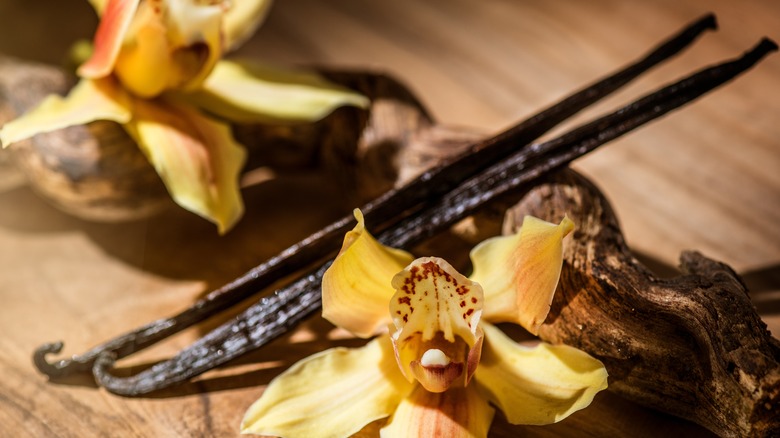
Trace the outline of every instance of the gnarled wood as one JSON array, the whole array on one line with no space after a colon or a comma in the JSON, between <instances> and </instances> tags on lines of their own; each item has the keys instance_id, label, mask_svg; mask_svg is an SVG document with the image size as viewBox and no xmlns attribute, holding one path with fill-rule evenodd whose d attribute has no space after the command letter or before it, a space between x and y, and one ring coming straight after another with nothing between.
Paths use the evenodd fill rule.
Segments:
<instances>
[{"instance_id":1,"label":"gnarled wood","mask_svg":"<svg viewBox=\"0 0 780 438\"><path fill-rule=\"evenodd\" d=\"M695 252L684 252L680 259L683 275L669 279L659 278L642 265L628 249L613 211L602 193L582 176L568 171L533 189L507 212L503 230L509 232L520 226L524 215L529 214L555 221L566 213L576 222L577 228L565 251L565 262L559 286L549 316L540 330L540 337L546 341L571 345L586 351L603 361L610 375L610 390L641 404L697 422L722 436L737 437L742 436L771 437L780 436L780 343L770 335L751 302L744 284L731 268Z\"/></svg>"}]
</instances>

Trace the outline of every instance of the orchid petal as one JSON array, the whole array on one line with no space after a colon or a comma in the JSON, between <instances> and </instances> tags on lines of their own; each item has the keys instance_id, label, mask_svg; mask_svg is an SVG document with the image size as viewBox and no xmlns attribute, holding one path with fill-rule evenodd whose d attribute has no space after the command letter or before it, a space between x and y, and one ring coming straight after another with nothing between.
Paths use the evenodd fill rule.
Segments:
<instances>
[{"instance_id":1,"label":"orchid petal","mask_svg":"<svg viewBox=\"0 0 780 438\"><path fill-rule=\"evenodd\" d=\"M387 425L380 432L381 437L486 437L495 412L484 398L471 386L464 388L454 388L442 393L432 393L418 386L411 395L403 400L398 407Z\"/></svg>"},{"instance_id":2,"label":"orchid petal","mask_svg":"<svg viewBox=\"0 0 780 438\"><path fill-rule=\"evenodd\" d=\"M113 69L128 30L141 0L109 0L103 4L93 4L96 8L100 7L102 14L94 39L94 50L89 60L80 66L78 70L79 75L86 78L97 78L109 75Z\"/></svg>"},{"instance_id":3,"label":"orchid petal","mask_svg":"<svg viewBox=\"0 0 780 438\"><path fill-rule=\"evenodd\" d=\"M215 66L211 74L205 81L201 89L193 91L188 97L196 104L228 120L245 123L250 123L286 120L301 121L315 121L324 117L338 107L348 105L364 108L368 106L369 100L360 94L333 84L313 73L270 68L266 66L242 64L227 61L220 61Z\"/></svg>"},{"instance_id":4,"label":"orchid petal","mask_svg":"<svg viewBox=\"0 0 780 438\"><path fill-rule=\"evenodd\" d=\"M381 245L366 230L362 213L356 209L354 215L358 222L354 229L345 235L342 248L331 266L324 274L322 284L323 317L333 323L361 337L369 337L390 322L387 304L395 292L389 281L414 258L406 252Z\"/></svg>"},{"instance_id":5,"label":"orchid petal","mask_svg":"<svg viewBox=\"0 0 780 438\"><path fill-rule=\"evenodd\" d=\"M334 348L314 355L299 362L273 380L259 399L246 412L241 425L241 433L248 433L282 436L323 437L342 437L354 434L373 421L390 416L398 404L414 388L403 377L397 369L388 337L383 335L359 349Z\"/></svg>"},{"instance_id":6,"label":"orchid petal","mask_svg":"<svg viewBox=\"0 0 780 438\"><path fill-rule=\"evenodd\" d=\"M128 122L131 117L130 102L129 98L112 78L104 78L95 80L82 79L70 92L65 98L55 95L51 95L44 99L39 106L18 118L4 125L0 131L0 139L4 148L10 144L30 137L40 133L47 132L71 126L84 124L97 120L110 120L122 123Z\"/></svg>"},{"instance_id":7,"label":"orchid petal","mask_svg":"<svg viewBox=\"0 0 780 438\"><path fill-rule=\"evenodd\" d=\"M188 107L158 100L135 99L134 118L126 127L157 171L175 201L181 206L215 223L220 233L224 233L234 225L244 211L238 186L239 175L245 159L245 150L233 140L229 126L210 119Z\"/></svg>"},{"instance_id":8,"label":"orchid petal","mask_svg":"<svg viewBox=\"0 0 780 438\"><path fill-rule=\"evenodd\" d=\"M229 9L223 14L223 31L225 39L225 45L227 50L232 50L241 44L250 37L264 20L268 13L272 4L272 0L233 0L230 5Z\"/></svg>"},{"instance_id":9,"label":"orchid petal","mask_svg":"<svg viewBox=\"0 0 780 438\"><path fill-rule=\"evenodd\" d=\"M475 376L476 382L494 404L502 410L511 424L545 425L560 421L575 412L588 406L596 394L607 387L607 372L602 363L581 350L569 346L541 343L533 348L517 344L497 328L487 323L482 324L485 335L482 358Z\"/></svg>"},{"instance_id":10,"label":"orchid petal","mask_svg":"<svg viewBox=\"0 0 780 438\"><path fill-rule=\"evenodd\" d=\"M498 237L486 240L472 250L471 257L474 267L471 279L481 284L484 290L486 303L483 318L491 322L512 322L517 323L536 335L540 326L549 312L550 305L557 286L562 266L562 239L574 229L574 223L565 216L558 226L527 215L519 232L514 235Z\"/></svg>"}]
</instances>

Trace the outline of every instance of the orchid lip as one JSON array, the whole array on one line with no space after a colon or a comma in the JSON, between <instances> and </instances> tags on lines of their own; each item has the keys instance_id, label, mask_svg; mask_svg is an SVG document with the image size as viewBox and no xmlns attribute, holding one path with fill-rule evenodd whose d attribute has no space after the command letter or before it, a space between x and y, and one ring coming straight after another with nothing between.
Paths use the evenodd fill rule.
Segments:
<instances>
[{"instance_id":1,"label":"orchid lip","mask_svg":"<svg viewBox=\"0 0 780 438\"><path fill-rule=\"evenodd\" d=\"M437 393L443 392L453 387L464 387L466 383L464 373L465 365L461 362L450 362L445 365L433 365L427 366L422 364L421 361L412 361L410 368L415 378L427 391Z\"/></svg>"}]
</instances>

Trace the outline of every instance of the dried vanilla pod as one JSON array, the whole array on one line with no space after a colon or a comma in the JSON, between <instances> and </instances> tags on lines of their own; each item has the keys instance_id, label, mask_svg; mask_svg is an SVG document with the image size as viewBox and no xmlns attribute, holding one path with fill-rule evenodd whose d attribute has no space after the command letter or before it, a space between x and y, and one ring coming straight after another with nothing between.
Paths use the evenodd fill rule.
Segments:
<instances>
[{"instance_id":1,"label":"dried vanilla pod","mask_svg":"<svg viewBox=\"0 0 780 438\"><path fill-rule=\"evenodd\" d=\"M566 166L573 160L592 150L698 98L744 72L778 47L766 38L740 57L704 69L647 95L613 112L574 129L552 140L522 148L513 154L471 177L463 180L455 187L435 200L431 199L419 210L377 234L378 241L392 247L409 248L436 235L488 203L528 187L550 173ZM323 274L332 261L326 261L289 284L264 297L233 319L216 328L169 360L158 363L146 370L128 377L119 377L111 373L117 354L112 351L97 352L92 370L97 382L110 391L121 395L136 396L162 389L199 375L247 352L260 347L297 326L302 321L321 307L320 287ZM36 361L45 361L48 345L36 351ZM376 213L389 204L369 204L363 207ZM339 229L344 221L338 221L322 231ZM446 173L447 167L438 170Z\"/></svg>"}]
</instances>

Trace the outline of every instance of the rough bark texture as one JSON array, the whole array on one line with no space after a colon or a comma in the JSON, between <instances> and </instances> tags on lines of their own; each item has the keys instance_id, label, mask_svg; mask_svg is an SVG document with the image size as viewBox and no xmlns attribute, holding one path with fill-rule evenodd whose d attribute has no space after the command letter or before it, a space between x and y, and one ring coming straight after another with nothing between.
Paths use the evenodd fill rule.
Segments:
<instances>
[{"instance_id":1,"label":"rough bark texture","mask_svg":"<svg viewBox=\"0 0 780 438\"><path fill-rule=\"evenodd\" d=\"M695 252L684 252L680 258L682 275L668 279L658 278L632 256L625 242L613 211L601 192L585 178L568 170L529 192L505 215L504 232L517 229L526 213L557 222L566 212L578 225L565 250L565 261L559 286L549 316L540 331L540 337L546 341L571 345L586 351L603 361L610 375L610 390L641 404L694 421L722 436L780 437L780 343L770 335L751 302L744 284L731 268Z\"/></svg>"}]
</instances>

